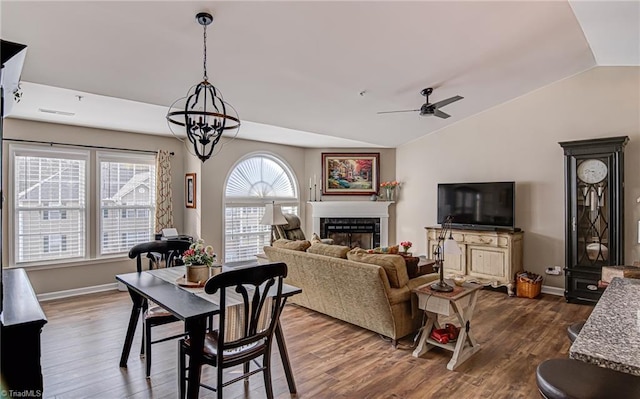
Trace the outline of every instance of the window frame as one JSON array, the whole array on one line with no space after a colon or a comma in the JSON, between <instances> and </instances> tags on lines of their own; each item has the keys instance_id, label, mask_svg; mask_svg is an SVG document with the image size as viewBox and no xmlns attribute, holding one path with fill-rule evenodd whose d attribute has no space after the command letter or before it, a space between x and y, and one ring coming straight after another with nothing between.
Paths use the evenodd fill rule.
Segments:
<instances>
[{"instance_id":1,"label":"window frame","mask_svg":"<svg viewBox=\"0 0 640 399\"><path fill-rule=\"evenodd\" d=\"M137 209L144 209L148 211L152 226L149 240L152 240L155 230L155 191L150 188L150 192L153 197L152 206L147 207L141 206L116 206L103 208L101 194L102 180L102 162L114 162L152 165L153 169L153 178L155 181L156 154L151 154L111 151L100 150L96 151L95 170L95 196L94 201L96 222L95 237L95 259L116 257L128 253L128 249L123 251L103 253L103 210L119 210L121 220L123 211L133 210L134 214L133 219L137 218ZM124 233L118 229L118 242Z\"/></svg>"},{"instance_id":2,"label":"window frame","mask_svg":"<svg viewBox=\"0 0 640 399\"><path fill-rule=\"evenodd\" d=\"M283 159L277 155L269 152L260 151L247 154L243 157L235 162L233 166L230 168L226 177L223 189L222 223L223 249L223 255L225 263L229 261L227 250L227 208L232 207L245 208L256 207L260 207L264 208L266 204L274 202L284 207L294 207L299 217L302 208L300 204L300 192L298 180L293 168ZM268 158L280 166L288 176L291 182L293 191L293 197L277 197L279 196L265 197L249 196L243 197L239 196L227 197L227 189L230 178L238 166L249 159L259 157ZM270 236L271 228L266 226L267 231L262 233ZM252 235L259 235L260 233L246 233ZM270 243L270 237L266 242Z\"/></svg>"},{"instance_id":3,"label":"window frame","mask_svg":"<svg viewBox=\"0 0 640 399\"><path fill-rule=\"evenodd\" d=\"M91 224L90 212L91 206L90 198L91 186L90 176L91 170L91 156L90 151L78 149L54 148L38 145L9 144L9 157L8 190L11 194L8 203L8 236L13 237L8 246L8 256L10 265L17 267L30 267L51 264L82 261L89 258L91 250L91 242L90 238ZM70 159L84 161L84 207L64 208L65 211L78 209L84 217L84 227L82 255L64 258L43 259L32 261L18 261L19 245L18 233L19 229L19 218L17 214L19 209L17 205L15 180L16 176L16 160L18 156L66 159ZM40 212L52 209L47 207L37 207L32 210ZM46 254L43 247L42 254ZM68 219L59 218L60 221Z\"/></svg>"}]
</instances>

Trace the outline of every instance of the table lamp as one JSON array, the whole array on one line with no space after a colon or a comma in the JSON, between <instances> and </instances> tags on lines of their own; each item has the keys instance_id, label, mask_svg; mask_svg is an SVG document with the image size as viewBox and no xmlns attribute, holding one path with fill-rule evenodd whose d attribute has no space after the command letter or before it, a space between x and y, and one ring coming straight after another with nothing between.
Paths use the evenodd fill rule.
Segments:
<instances>
[{"instance_id":1,"label":"table lamp","mask_svg":"<svg viewBox=\"0 0 640 399\"><path fill-rule=\"evenodd\" d=\"M433 291L442 292L449 292L453 291L453 287L445 283L443 270L444 254L461 256L461 251L456 242L453 238L451 232L453 217L449 215L447 216L442 224L442 228L438 237L437 245L434 253L437 267L439 267L439 281L431 285L430 287Z\"/></svg>"},{"instance_id":2,"label":"table lamp","mask_svg":"<svg viewBox=\"0 0 640 399\"><path fill-rule=\"evenodd\" d=\"M275 239L275 225L285 225L288 223L281 211L281 207L273 202L270 204L265 204L265 212L261 221L262 225L271 225L271 232L270 245L272 246Z\"/></svg>"}]
</instances>

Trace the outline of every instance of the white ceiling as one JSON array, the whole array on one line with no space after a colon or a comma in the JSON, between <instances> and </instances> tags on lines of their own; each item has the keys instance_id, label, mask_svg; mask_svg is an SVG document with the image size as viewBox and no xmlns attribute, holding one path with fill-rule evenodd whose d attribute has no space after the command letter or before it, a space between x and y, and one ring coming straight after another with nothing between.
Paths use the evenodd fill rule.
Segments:
<instances>
[{"instance_id":1,"label":"white ceiling","mask_svg":"<svg viewBox=\"0 0 640 399\"><path fill-rule=\"evenodd\" d=\"M395 147L544 86L598 65L640 65L640 1L525 1L319 2L304 1L292 2L187 2L1 1L1 39L29 45L22 75L23 100L14 106L11 117L154 134L171 134L164 117L169 106L202 78L202 28L195 20L196 12L211 11L216 21L208 28L208 69L210 81L224 93L225 99L235 107L243 123L238 137L308 147ZM459 94L466 98L443 108L452 118L420 117L417 112L377 115L378 111L417 109L424 102L419 93L424 87L434 87L431 103ZM70 116L42 113L40 109L70 112Z\"/></svg>"}]
</instances>

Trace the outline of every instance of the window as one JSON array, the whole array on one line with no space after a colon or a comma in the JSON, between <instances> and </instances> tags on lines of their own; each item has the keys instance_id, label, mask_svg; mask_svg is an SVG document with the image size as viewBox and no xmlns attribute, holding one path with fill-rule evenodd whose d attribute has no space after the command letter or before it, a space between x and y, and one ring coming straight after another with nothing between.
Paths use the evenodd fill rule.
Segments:
<instances>
[{"instance_id":1,"label":"window","mask_svg":"<svg viewBox=\"0 0 640 399\"><path fill-rule=\"evenodd\" d=\"M151 240L154 234L155 210L155 157L151 155L123 155L112 153L99 153L100 211L100 255L119 253L128 251L133 245Z\"/></svg>"},{"instance_id":2,"label":"window","mask_svg":"<svg viewBox=\"0 0 640 399\"><path fill-rule=\"evenodd\" d=\"M67 219L66 210L43 210L42 213L43 220L55 220L66 219L66 217Z\"/></svg>"},{"instance_id":3,"label":"window","mask_svg":"<svg viewBox=\"0 0 640 399\"><path fill-rule=\"evenodd\" d=\"M225 198L225 262L237 261L250 259L262 251L263 245L268 245L270 241L271 226L259 224L264 214L264 204L274 201L282 205L283 213L298 213L298 195L293 174L287 166L279 159L270 155L262 154L252 156L241 161L233 169L226 183Z\"/></svg>"},{"instance_id":4,"label":"window","mask_svg":"<svg viewBox=\"0 0 640 399\"><path fill-rule=\"evenodd\" d=\"M14 260L15 264L62 259L82 258L86 255L87 211L87 174L88 152L82 151L44 149L18 146L12 146L10 152L13 171L12 223L14 242Z\"/></svg>"},{"instance_id":5,"label":"window","mask_svg":"<svg viewBox=\"0 0 640 399\"><path fill-rule=\"evenodd\" d=\"M67 247L66 240L66 235L60 234L54 234L50 235L43 236L43 253L54 253L66 251Z\"/></svg>"},{"instance_id":6,"label":"window","mask_svg":"<svg viewBox=\"0 0 640 399\"><path fill-rule=\"evenodd\" d=\"M153 239L155 216L155 155L149 154L97 151L94 159L89 151L11 144L10 151L9 181L11 186L8 191L12 193L10 204L10 228L9 237L15 237L11 247L11 264L26 266L54 261L74 261L101 256L126 253L133 245ZM89 216L89 209L95 209L95 226ZM95 242L88 240L95 235Z\"/></svg>"}]
</instances>

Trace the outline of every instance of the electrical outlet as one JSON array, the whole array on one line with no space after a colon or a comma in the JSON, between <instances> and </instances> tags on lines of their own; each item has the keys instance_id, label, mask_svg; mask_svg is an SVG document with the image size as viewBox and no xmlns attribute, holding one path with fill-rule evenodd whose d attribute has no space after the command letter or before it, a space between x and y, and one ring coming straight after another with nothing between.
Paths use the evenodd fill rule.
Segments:
<instances>
[{"instance_id":1,"label":"electrical outlet","mask_svg":"<svg viewBox=\"0 0 640 399\"><path fill-rule=\"evenodd\" d=\"M561 267L559 266L554 266L552 267L548 267L545 271L546 274L551 275L561 275L562 273Z\"/></svg>"}]
</instances>

